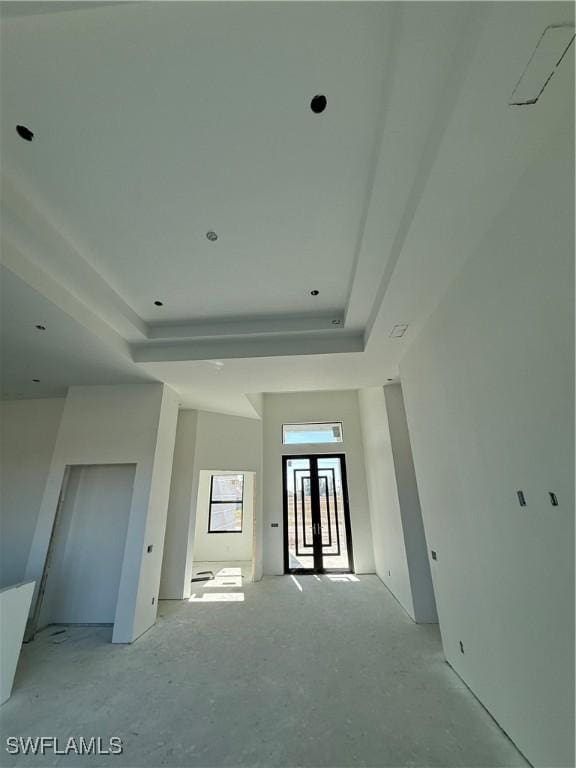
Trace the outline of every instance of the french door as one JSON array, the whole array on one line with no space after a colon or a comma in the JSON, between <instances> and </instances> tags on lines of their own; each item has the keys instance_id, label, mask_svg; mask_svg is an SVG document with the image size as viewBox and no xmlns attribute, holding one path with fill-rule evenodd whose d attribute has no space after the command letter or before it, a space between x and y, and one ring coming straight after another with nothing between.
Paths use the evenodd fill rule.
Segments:
<instances>
[{"instance_id":1,"label":"french door","mask_svg":"<svg viewBox=\"0 0 576 768\"><path fill-rule=\"evenodd\" d=\"M283 456L284 536L284 573L348 573L353 571L353 559L345 460L344 454Z\"/></svg>"}]
</instances>

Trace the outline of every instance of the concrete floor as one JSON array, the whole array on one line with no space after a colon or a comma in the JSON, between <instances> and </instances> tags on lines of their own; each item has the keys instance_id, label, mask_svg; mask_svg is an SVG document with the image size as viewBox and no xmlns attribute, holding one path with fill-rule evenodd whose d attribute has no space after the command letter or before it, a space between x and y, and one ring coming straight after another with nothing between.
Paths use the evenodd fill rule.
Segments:
<instances>
[{"instance_id":1,"label":"concrete floor","mask_svg":"<svg viewBox=\"0 0 576 768\"><path fill-rule=\"evenodd\" d=\"M24 648L12 698L2 709L2 735L57 736L62 741L71 736L119 736L124 740L124 754L112 757L11 757L3 751L2 765L198 766L204 768L222 766L296 767L401 766L475 767L526 766L526 762L442 658L437 626L414 625L375 576L331 580L328 576L271 578L217 591L222 595L240 594L242 601L161 602L157 625L131 646L112 646L110 628L71 628L60 634L51 626Z\"/></svg>"}]
</instances>

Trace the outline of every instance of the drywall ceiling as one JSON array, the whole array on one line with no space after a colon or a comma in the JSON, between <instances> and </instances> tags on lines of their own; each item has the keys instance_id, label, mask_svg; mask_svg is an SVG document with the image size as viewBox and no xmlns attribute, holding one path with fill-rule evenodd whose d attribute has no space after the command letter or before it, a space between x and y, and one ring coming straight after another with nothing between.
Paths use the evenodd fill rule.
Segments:
<instances>
[{"instance_id":1,"label":"drywall ceiling","mask_svg":"<svg viewBox=\"0 0 576 768\"><path fill-rule=\"evenodd\" d=\"M101 6L110 6L118 4L122 2L139 1L139 0L104 0L100 2L96 0L87 3L86 0L66 0L66 2L37 2L34 0L7 0L0 3L0 20L14 17L71 11L84 10Z\"/></svg>"},{"instance_id":2,"label":"drywall ceiling","mask_svg":"<svg viewBox=\"0 0 576 768\"><path fill-rule=\"evenodd\" d=\"M98 366L85 365L86 380L97 377L95 368L166 381L179 392L185 405L254 416L250 392L350 388L381 383L394 376L399 358L500 210L564 110L573 108L573 51L533 108L509 108L507 100L546 25L573 22L573 7L566 3L163 3L32 4L38 10L21 15L3 3L1 124L3 260L7 271L29 287L26 305L46 300L59 308L74 371L60 357L50 373L61 387L78 382L87 333L101 352ZM4 335L7 390L33 395L28 379L34 355L11 318ZM313 115L308 102L317 93L327 94L326 112ZM36 134L29 144L16 135L16 124L27 124ZM396 323L410 325L403 339L389 339ZM205 238L210 229L219 235L214 243Z\"/></svg>"},{"instance_id":3,"label":"drywall ceiling","mask_svg":"<svg viewBox=\"0 0 576 768\"><path fill-rule=\"evenodd\" d=\"M149 373L138 368L128 358L73 320L62 310L8 270L0 267L0 301L2 309L0 328L0 342L2 369L1 384L2 398L9 399L64 396L69 385L124 383L135 383L155 380ZM44 326L46 330L37 330L36 325Z\"/></svg>"},{"instance_id":4,"label":"drywall ceiling","mask_svg":"<svg viewBox=\"0 0 576 768\"><path fill-rule=\"evenodd\" d=\"M385 71L381 48L389 15L385 4L325 6L321 3L307 5L180 3L125 4L74 13L55 13L8 20L3 38L3 135L7 172L59 229L63 229L99 273L146 322L200 320L253 315L262 317L342 314L350 287L357 239L379 125ZM14 133L14 116L36 132L30 147ZM315 115L308 104L319 93L329 97L327 112ZM207 231L217 232L217 242L207 240ZM165 303L161 310L153 304L157 298Z\"/></svg>"}]
</instances>

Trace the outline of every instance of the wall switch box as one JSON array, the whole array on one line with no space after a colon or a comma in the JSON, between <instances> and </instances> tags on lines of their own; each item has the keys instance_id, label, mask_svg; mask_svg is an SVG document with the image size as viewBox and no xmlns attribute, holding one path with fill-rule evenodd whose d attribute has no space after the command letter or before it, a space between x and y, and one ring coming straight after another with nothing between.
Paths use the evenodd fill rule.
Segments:
<instances>
[{"instance_id":1,"label":"wall switch box","mask_svg":"<svg viewBox=\"0 0 576 768\"><path fill-rule=\"evenodd\" d=\"M551 492L549 492L550 501L553 507L554 506L558 506L559 504L558 499L555 493Z\"/></svg>"},{"instance_id":2,"label":"wall switch box","mask_svg":"<svg viewBox=\"0 0 576 768\"><path fill-rule=\"evenodd\" d=\"M431 550L431 555L432 559L436 561L437 559L437 554L435 550Z\"/></svg>"},{"instance_id":3,"label":"wall switch box","mask_svg":"<svg viewBox=\"0 0 576 768\"><path fill-rule=\"evenodd\" d=\"M526 506L526 500L523 491L519 490L517 493L518 499L520 506Z\"/></svg>"}]
</instances>

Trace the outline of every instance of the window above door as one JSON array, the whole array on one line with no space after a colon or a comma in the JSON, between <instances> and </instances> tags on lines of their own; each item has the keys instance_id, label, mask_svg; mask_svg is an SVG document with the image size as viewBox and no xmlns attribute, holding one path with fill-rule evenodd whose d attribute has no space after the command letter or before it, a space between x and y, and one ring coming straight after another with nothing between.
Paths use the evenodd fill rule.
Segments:
<instances>
[{"instance_id":1,"label":"window above door","mask_svg":"<svg viewBox=\"0 0 576 768\"><path fill-rule=\"evenodd\" d=\"M342 443L343 439L342 422L323 422L321 423L304 423L284 424L282 428L282 441L283 445L307 444L329 444Z\"/></svg>"}]
</instances>

